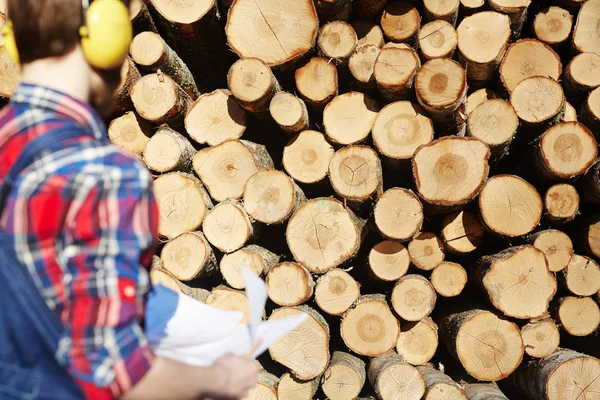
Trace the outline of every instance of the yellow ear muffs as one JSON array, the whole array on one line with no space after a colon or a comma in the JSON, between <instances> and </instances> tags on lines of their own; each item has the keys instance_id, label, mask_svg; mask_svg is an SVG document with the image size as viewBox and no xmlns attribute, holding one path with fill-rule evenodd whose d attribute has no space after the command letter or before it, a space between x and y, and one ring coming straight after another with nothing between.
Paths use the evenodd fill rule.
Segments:
<instances>
[{"instance_id":1,"label":"yellow ear muffs","mask_svg":"<svg viewBox=\"0 0 600 400\"><path fill-rule=\"evenodd\" d=\"M7 54L14 63L18 64L20 63L19 56L17 48L11 21L7 20L3 26L1 30L4 48Z\"/></svg>"},{"instance_id":2,"label":"yellow ear muffs","mask_svg":"<svg viewBox=\"0 0 600 400\"><path fill-rule=\"evenodd\" d=\"M84 12L85 25L80 28L81 44L84 55L91 66L100 69L106 70L120 68L126 58L132 38L132 28L128 10L124 3L120 0L95 0Z\"/></svg>"}]
</instances>

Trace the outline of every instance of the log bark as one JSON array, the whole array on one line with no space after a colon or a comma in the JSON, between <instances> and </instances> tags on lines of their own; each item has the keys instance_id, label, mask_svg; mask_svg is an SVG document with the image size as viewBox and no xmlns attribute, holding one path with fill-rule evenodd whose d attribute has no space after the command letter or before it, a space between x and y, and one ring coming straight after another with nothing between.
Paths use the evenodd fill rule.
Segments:
<instances>
[{"instance_id":1,"label":"log bark","mask_svg":"<svg viewBox=\"0 0 600 400\"><path fill-rule=\"evenodd\" d=\"M210 146L216 146L228 140L235 140L241 138L247 127L247 122L246 113L236 100L229 90L223 89L218 89L214 91L200 96L197 100L189 109L185 118L185 128L190 138L199 144L207 144Z\"/></svg>"},{"instance_id":2,"label":"log bark","mask_svg":"<svg viewBox=\"0 0 600 400\"><path fill-rule=\"evenodd\" d=\"M468 278L467 272L465 270L460 264L444 261L439 264L432 272L430 277L431 283L438 294L443 297L455 297L461 294L466 285Z\"/></svg>"},{"instance_id":3,"label":"log bark","mask_svg":"<svg viewBox=\"0 0 600 400\"><path fill-rule=\"evenodd\" d=\"M573 47L576 52L589 52L600 53L600 33L597 28L600 21L600 0L590 0L583 3L577 14L577 18L572 37Z\"/></svg>"},{"instance_id":4,"label":"log bark","mask_svg":"<svg viewBox=\"0 0 600 400\"><path fill-rule=\"evenodd\" d=\"M417 72L421 64L418 56L415 51L410 49L388 48L381 50L375 62L373 73L377 87L382 96L388 101L393 101L407 98L412 92Z\"/></svg>"},{"instance_id":5,"label":"log bark","mask_svg":"<svg viewBox=\"0 0 600 400\"><path fill-rule=\"evenodd\" d=\"M574 337L579 337L591 335L598 330L600 323L600 310L598 304L590 297L576 297L570 296L558 299L557 304L557 308L554 314L555 318L565 332Z\"/></svg>"},{"instance_id":6,"label":"log bark","mask_svg":"<svg viewBox=\"0 0 600 400\"><path fill-rule=\"evenodd\" d=\"M383 47L384 43L384 39L383 32L380 26L372 21L358 19L350 22L355 31L357 35L358 39L358 46L367 45L372 45L378 48Z\"/></svg>"},{"instance_id":7,"label":"log bark","mask_svg":"<svg viewBox=\"0 0 600 400\"><path fill-rule=\"evenodd\" d=\"M129 4L129 12L133 30L134 34L138 34L145 31L157 32L157 29L155 25L146 3L144 0L131 0Z\"/></svg>"},{"instance_id":8,"label":"log bark","mask_svg":"<svg viewBox=\"0 0 600 400\"><path fill-rule=\"evenodd\" d=\"M478 195L487 179L489 171L489 165L490 151L487 145L476 139L449 136L419 147L416 152L412 161L413 174L419 195L422 200L437 210L450 211L454 208L460 207L470 202Z\"/></svg>"},{"instance_id":9,"label":"log bark","mask_svg":"<svg viewBox=\"0 0 600 400\"><path fill-rule=\"evenodd\" d=\"M114 94L115 103L114 110L115 113L122 113L134 110L134 104L132 100L132 91L135 85L141 78L141 74L130 57L127 57L120 71L121 82ZM4 85L0 80L0 93L5 97L9 97L16 88L16 85L10 90L12 79L16 79L16 74L11 77L10 73L6 75L6 82ZM0 69L2 71L11 71L10 65L6 65L8 67ZM2 86L8 88L3 90Z\"/></svg>"},{"instance_id":10,"label":"log bark","mask_svg":"<svg viewBox=\"0 0 600 400\"><path fill-rule=\"evenodd\" d=\"M482 257L479 261L475 272L478 279L491 303L506 316L522 319L538 318L547 313L550 300L554 297L557 290L557 283L554 277L548 269L548 263L543 252L530 245L512 247L493 255Z\"/></svg>"},{"instance_id":11,"label":"log bark","mask_svg":"<svg viewBox=\"0 0 600 400\"><path fill-rule=\"evenodd\" d=\"M454 26L456 23L458 16L460 0L423 0L425 21L430 22L437 20L442 20L447 22Z\"/></svg>"},{"instance_id":12,"label":"log bark","mask_svg":"<svg viewBox=\"0 0 600 400\"><path fill-rule=\"evenodd\" d=\"M585 256L577 255L573 255L565 269L563 271L561 277L561 284L565 287L572 293L577 296L592 296L600 291L600 265L592 259Z\"/></svg>"},{"instance_id":13,"label":"log bark","mask_svg":"<svg viewBox=\"0 0 600 400\"><path fill-rule=\"evenodd\" d=\"M408 245L408 249L411 261L414 266L422 270L429 271L435 269L445 258L443 243L438 236L431 232L424 232L415 237Z\"/></svg>"},{"instance_id":14,"label":"log bark","mask_svg":"<svg viewBox=\"0 0 600 400\"><path fill-rule=\"evenodd\" d=\"M466 383L463 386L468 400L509 400L495 383L476 383L472 384Z\"/></svg>"},{"instance_id":15,"label":"log bark","mask_svg":"<svg viewBox=\"0 0 600 400\"><path fill-rule=\"evenodd\" d=\"M232 253L223 255L221 259L219 268L224 279L228 285L235 289L245 289L245 282L242 273L242 268L246 268L252 273L257 276L261 276L269 271L270 268L279 262L280 256L258 245L249 245Z\"/></svg>"},{"instance_id":16,"label":"log bark","mask_svg":"<svg viewBox=\"0 0 600 400\"><path fill-rule=\"evenodd\" d=\"M533 27L534 33L537 39L547 44L556 50L565 50L567 46L573 24L573 19L571 15L567 10L555 6L551 6L540 11L536 14Z\"/></svg>"},{"instance_id":17,"label":"log bark","mask_svg":"<svg viewBox=\"0 0 600 400\"><path fill-rule=\"evenodd\" d=\"M600 86L591 92L588 97L586 101L582 104L580 114L580 118L581 122L593 132L597 140L600 139Z\"/></svg>"},{"instance_id":18,"label":"log bark","mask_svg":"<svg viewBox=\"0 0 600 400\"><path fill-rule=\"evenodd\" d=\"M249 141L230 140L214 147L205 148L197 152L193 158L193 168L204 184L213 199L218 202L228 199L238 199L242 197L245 185L249 178L260 170L273 169L273 163L265 147Z\"/></svg>"},{"instance_id":19,"label":"log bark","mask_svg":"<svg viewBox=\"0 0 600 400\"><path fill-rule=\"evenodd\" d=\"M466 311L448 315L442 318L440 328L445 345L452 356L459 361L470 375L479 380L496 381L509 376L521 363L524 353L524 346L518 326L512 322L498 317L491 312L479 309L473 309ZM493 326L495 330L489 330Z\"/></svg>"},{"instance_id":20,"label":"log bark","mask_svg":"<svg viewBox=\"0 0 600 400\"><path fill-rule=\"evenodd\" d=\"M580 237L578 241L584 251L597 259L600 259L600 215L594 214L582 221L580 227L581 231Z\"/></svg>"},{"instance_id":21,"label":"log bark","mask_svg":"<svg viewBox=\"0 0 600 400\"><path fill-rule=\"evenodd\" d=\"M134 154L138 155L142 154L146 145L154 133L151 125L134 112L130 111L112 121L108 128L108 136L111 142L117 146Z\"/></svg>"},{"instance_id":22,"label":"log bark","mask_svg":"<svg viewBox=\"0 0 600 400\"><path fill-rule=\"evenodd\" d=\"M187 139L182 135L166 126L162 126L158 130L150 139L146 145L143 153L144 161L149 168L154 171L160 173L164 173L174 171L191 172L192 160L195 150Z\"/></svg>"},{"instance_id":23,"label":"log bark","mask_svg":"<svg viewBox=\"0 0 600 400\"><path fill-rule=\"evenodd\" d=\"M547 220L554 224L561 224L572 221L579 214L579 195L576 189L572 185L566 184L556 184L549 188L544 195L544 215Z\"/></svg>"},{"instance_id":24,"label":"log bark","mask_svg":"<svg viewBox=\"0 0 600 400\"><path fill-rule=\"evenodd\" d=\"M513 139L516 135L519 124L519 119L513 107L508 101L501 99L491 99L482 103L474 109L470 114L467 123L467 135L478 139L490 147L493 162L500 160L504 155L508 153L509 147Z\"/></svg>"},{"instance_id":25,"label":"log bark","mask_svg":"<svg viewBox=\"0 0 600 400\"><path fill-rule=\"evenodd\" d=\"M212 202L200 181L192 175L177 172L160 175L154 182L154 193L159 211L159 224L158 231L159 235L167 238L172 239L186 232L190 232L196 230L202 223L207 213L213 207Z\"/></svg>"},{"instance_id":26,"label":"log bark","mask_svg":"<svg viewBox=\"0 0 600 400\"><path fill-rule=\"evenodd\" d=\"M341 21L332 21L322 26L318 35L317 43L320 55L337 65L346 65L348 61L358 44L358 37L353 27L349 23Z\"/></svg>"},{"instance_id":27,"label":"log bark","mask_svg":"<svg viewBox=\"0 0 600 400\"><path fill-rule=\"evenodd\" d=\"M563 77L563 85L567 98L572 101L577 103L585 100L592 91L600 85L600 54L592 53L581 53L575 57L570 61L565 69Z\"/></svg>"},{"instance_id":28,"label":"log bark","mask_svg":"<svg viewBox=\"0 0 600 400\"><path fill-rule=\"evenodd\" d=\"M228 88L238 101L242 107L249 111L256 113L262 113L268 110L271 100L275 94L281 90L280 84L267 64L263 61L257 58L242 58L234 63L229 70L227 77Z\"/></svg>"},{"instance_id":29,"label":"log bark","mask_svg":"<svg viewBox=\"0 0 600 400\"><path fill-rule=\"evenodd\" d=\"M258 375L257 384L254 388L250 390L245 398L247 400L278 400L277 391L277 386L279 382L279 378L265 371L261 371Z\"/></svg>"},{"instance_id":30,"label":"log bark","mask_svg":"<svg viewBox=\"0 0 600 400\"><path fill-rule=\"evenodd\" d=\"M333 353L330 364L323 377L322 390L329 400L338 400L355 399L360 393L364 385L366 378L365 362L358 358L347 353L337 351Z\"/></svg>"},{"instance_id":31,"label":"log bark","mask_svg":"<svg viewBox=\"0 0 600 400\"><path fill-rule=\"evenodd\" d=\"M323 374L330 361L329 348L329 326L320 314L313 309L305 306L287 307L277 309L269 316L269 321L303 314L307 316L300 326L293 330L269 347L271 358L290 369L290 373L296 378L304 381L313 379Z\"/></svg>"},{"instance_id":32,"label":"log bark","mask_svg":"<svg viewBox=\"0 0 600 400\"><path fill-rule=\"evenodd\" d=\"M334 21L346 21L349 19L352 12L352 0L316 0L315 3L316 10L319 17L319 21L322 23L328 23Z\"/></svg>"},{"instance_id":33,"label":"log bark","mask_svg":"<svg viewBox=\"0 0 600 400\"><path fill-rule=\"evenodd\" d=\"M326 59L321 57L313 57L304 65L296 70L295 77L296 87L300 95L314 111L321 111L338 93L338 73L336 67Z\"/></svg>"},{"instance_id":34,"label":"log bark","mask_svg":"<svg viewBox=\"0 0 600 400\"><path fill-rule=\"evenodd\" d=\"M567 266L573 255L573 243L568 235L558 230L552 229L541 231L529 237L528 242L544 253L548 262L548 267L551 272L557 272L563 270Z\"/></svg>"},{"instance_id":35,"label":"log bark","mask_svg":"<svg viewBox=\"0 0 600 400\"><path fill-rule=\"evenodd\" d=\"M389 239L403 242L411 240L421 229L423 222L423 207L417 196L412 191L401 188L392 188L385 192L374 207L373 216L373 220L376 227L383 237Z\"/></svg>"},{"instance_id":36,"label":"log bark","mask_svg":"<svg viewBox=\"0 0 600 400\"><path fill-rule=\"evenodd\" d=\"M435 290L429 281L425 277L415 274L410 274L400 278L395 285L391 294L391 303L394 310L404 321L418 321L423 319L430 315L435 306L437 296Z\"/></svg>"},{"instance_id":37,"label":"log bark","mask_svg":"<svg viewBox=\"0 0 600 400\"><path fill-rule=\"evenodd\" d=\"M416 47L421 21L421 17L415 7L411 4L403 1L393 0L387 4L381 16L380 23L385 36L390 41L400 43L406 43L412 47Z\"/></svg>"},{"instance_id":38,"label":"log bark","mask_svg":"<svg viewBox=\"0 0 600 400\"><path fill-rule=\"evenodd\" d=\"M206 300L206 304L215 308L227 311L235 311L240 312L244 315L240 322L246 324L250 322L250 312L249 303L246 294L242 291L232 289L222 285L221 285L214 288L210 293Z\"/></svg>"},{"instance_id":39,"label":"log bark","mask_svg":"<svg viewBox=\"0 0 600 400\"><path fill-rule=\"evenodd\" d=\"M437 370L431 364L418 367L417 368L423 377L425 385L425 394L423 398L425 400L443 400L447 399L460 400L468 400L468 399L462 387L441 371Z\"/></svg>"},{"instance_id":40,"label":"log bark","mask_svg":"<svg viewBox=\"0 0 600 400\"><path fill-rule=\"evenodd\" d=\"M134 37L130 47L130 55L132 59L144 73L150 73L156 72L159 70L173 79L188 95L192 100L196 100L200 94L193 76L187 66L171 48L161 37L158 33L145 31Z\"/></svg>"},{"instance_id":41,"label":"log bark","mask_svg":"<svg viewBox=\"0 0 600 400\"><path fill-rule=\"evenodd\" d=\"M509 237L517 237L525 235L533 231L539 223L542 215L543 206L541 196L531 184L516 175L496 175L488 180L481 191L479 198L479 211L484 225L493 232L499 235Z\"/></svg>"},{"instance_id":42,"label":"log bark","mask_svg":"<svg viewBox=\"0 0 600 400\"><path fill-rule=\"evenodd\" d=\"M368 368L368 377L371 385L380 399L385 400L391 400L399 397L420 399L425 394L425 386L423 378L417 369L400 358L396 352L389 352L372 359ZM402 376L404 380L398 380L398 376Z\"/></svg>"},{"instance_id":43,"label":"log bark","mask_svg":"<svg viewBox=\"0 0 600 400\"><path fill-rule=\"evenodd\" d=\"M343 270L335 268L329 271L318 279L315 290L315 301L319 308L328 314L338 316L342 315L345 312L353 305L360 295L360 287L353 277Z\"/></svg>"},{"instance_id":44,"label":"log bark","mask_svg":"<svg viewBox=\"0 0 600 400\"><path fill-rule=\"evenodd\" d=\"M295 306L306 302L313 294L315 284L311 275L308 270L301 265L293 262L284 262L271 267L266 276L265 282L267 287L268 297L276 304L282 306Z\"/></svg>"},{"instance_id":45,"label":"log bark","mask_svg":"<svg viewBox=\"0 0 600 400\"><path fill-rule=\"evenodd\" d=\"M564 114L566 103L563 90L559 83L550 78L541 76L535 76L522 80L513 90L510 97L510 101L516 112L524 128L530 130L530 134L539 134L545 131L551 126L559 122Z\"/></svg>"},{"instance_id":46,"label":"log bark","mask_svg":"<svg viewBox=\"0 0 600 400\"><path fill-rule=\"evenodd\" d=\"M525 352L530 356L536 358L542 358L546 357L554 352L558 349L560 338L559 328L553 320L549 318L543 318L539 320L534 320L521 328L521 334L525 347Z\"/></svg>"},{"instance_id":47,"label":"log bark","mask_svg":"<svg viewBox=\"0 0 600 400\"><path fill-rule=\"evenodd\" d=\"M460 211L448 215L443 221L442 226L441 237L448 251L454 254L464 254L472 252L478 248L481 244L486 230L477 217L473 214L467 211Z\"/></svg>"},{"instance_id":48,"label":"log bark","mask_svg":"<svg viewBox=\"0 0 600 400\"><path fill-rule=\"evenodd\" d=\"M378 103L373 99L359 92L348 92L334 98L325 108L323 114L323 124L325 133L330 140L339 145L346 145L359 143L364 141L371 131L376 117L380 109Z\"/></svg>"},{"instance_id":49,"label":"log bark","mask_svg":"<svg viewBox=\"0 0 600 400\"><path fill-rule=\"evenodd\" d=\"M526 395L535 400L552 400L593 398L600 390L600 382L597 371L600 367L600 361L595 358L566 349L559 348L558 350L546 357L521 366L515 375L512 381L522 394Z\"/></svg>"},{"instance_id":50,"label":"log bark","mask_svg":"<svg viewBox=\"0 0 600 400\"><path fill-rule=\"evenodd\" d=\"M452 24L446 21L440 20L436 20L423 25L419 34L419 51L424 60L429 60L439 58L452 58L457 47L458 43L458 35Z\"/></svg>"},{"instance_id":51,"label":"log bark","mask_svg":"<svg viewBox=\"0 0 600 400\"><path fill-rule=\"evenodd\" d=\"M358 252L362 238L365 223L356 217L350 209L344 207L342 203L332 198L317 198L308 201L302 205L290 219L286 231L286 237L289 248L296 261L300 263L313 273L320 273L336 267L353 258Z\"/></svg>"},{"instance_id":52,"label":"log bark","mask_svg":"<svg viewBox=\"0 0 600 400\"><path fill-rule=\"evenodd\" d=\"M582 201L588 203L596 205L600 204L600 163L596 162L581 179L581 184L580 188L585 188L585 190L580 190L581 197Z\"/></svg>"},{"instance_id":53,"label":"log bark","mask_svg":"<svg viewBox=\"0 0 600 400\"><path fill-rule=\"evenodd\" d=\"M510 19L510 26L512 33L512 37L515 38L520 36L524 25L527 19L527 10L531 3L531 0L489 0L489 5L492 10L508 15Z\"/></svg>"},{"instance_id":54,"label":"log bark","mask_svg":"<svg viewBox=\"0 0 600 400\"><path fill-rule=\"evenodd\" d=\"M377 279L384 281L392 282L397 280L407 272L410 264L410 257L408 251L402 243L390 240L385 240L378 243L369 251L368 260L368 264L371 274Z\"/></svg>"},{"instance_id":55,"label":"log bark","mask_svg":"<svg viewBox=\"0 0 600 400\"><path fill-rule=\"evenodd\" d=\"M403 325L402 330L397 341L396 350L402 359L413 365L421 365L429 362L436 352L438 347L438 326L431 318L427 317L417 322L409 322Z\"/></svg>"},{"instance_id":56,"label":"log bark","mask_svg":"<svg viewBox=\"0 0 600 400\"><path fill-rule=\"evenodd\" d=\"M290 134L294 134L306 130L309 126L309 117L307 107L303 100L288 92L277 92L272 98L270 102L269 109L271 116L284 132Z\"/></svg>"},{"instance_id":57,"label":"log bark","mask_svg":"<svg viewBox=\"0 0 600 400\"><path fill-rule=\"evenodd\" d=\"M277 395L279 400L313 400L315 394L319 386L319 379L317 378L307 381L302 381L295 378L289 373L285 373L280 379L277 388Z\"/></svg>"},{"instance_id":58,"label":"log bark","mask_svg":"<svg viewBox=\"0 0 600 400\"><path fill-rule=\"evenodd\" d=\"M211 275L217 271L217 263L216 258L212 249L202 232L197 231L184 233L166 243L161 252L160 255L164 267L179 280L186 281L201 277L205 277Z\"/></svg>"},{"instance_id":59,"label":"log bark","mask_svg":"<svg viewBox=\"0 0 600 400\"><path fill-rule=\"evenodd\" d=\"M345 344L349 349L358 354L372 357L384 354L392 349L396 345L400 329L400 323L392 313L385 299L385 296L380 294L362 296L358 298L354 306L349 309L342 317L341 326L341 336Z\"/></svg>"},{"instance_id":60,"label":"log bark","mask_svg":"<svg viewBox=\"0 0 600 400\"><path fill-rule=\"evenodd\" d=\"M330 162L334 155L334 149L326 140L322 134L316 131L308 130L302 132L291 140L285 147L283 151L283 159L282 163L285 170L294 180L306 184L315 184L322 181L326 178Z\"/></svg>"},{"instance_id":61,"label":"log bark","mask_svg":"<svg viewBox=\"0 0 600 400\"><path fill-rule=\"evenodd\" d=\"M381 51L380 48L373 45L359 45L354 53L350 58L348 63L349 71L352 77L354 86L359 90L372 93L376 87L376 82L374 74L374 69L375 63Z\"/></svg>"},{"instance_id":62,"label":"log bark","mask_svg":"<svg viewBox=\"0 0 600 400\"><path fill-rule=\"evenodd\" d=\"M216 248L223 253L231 253L241 248L253 238L256 228L245 210L240 203L234 200L225 200L214 207L206 216L202 224L202 228L208 241Z\"/></svg>"}]
</instances>

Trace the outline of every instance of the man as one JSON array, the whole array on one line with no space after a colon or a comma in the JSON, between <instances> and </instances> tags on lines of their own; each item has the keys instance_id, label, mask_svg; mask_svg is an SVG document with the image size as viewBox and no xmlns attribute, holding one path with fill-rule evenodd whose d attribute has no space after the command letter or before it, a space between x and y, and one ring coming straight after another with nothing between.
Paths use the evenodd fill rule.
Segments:
<instances>
[{"instance_id":1,"label":"man","mask_svg":"<svg viewBox=\"0 0 600 400\"><path fill-rule=\"evenodd\" d=\"M108 142L105 128L97 111L104 115L109 114L113 92L119 84L119 69L99 70L92 67L82 52L80 30L83 23L84 7L81 0L8 0L8 16L12 23L22 71L22 81L10 102L0 113L0 181L4 181L11 168L30 143L43 135L55 135L65 130L77 130L77 137L54 143L37 154L34 162L18 175L7 197L0 225L8 233L19 260L31 275L45 304L62 322L64 332L57 344L56 359L81 390L83 396L92 399L150 399L241 398L255 385L258 371L255 361L229 356L221 358L210 368L193 367L152 355L143 331L144 299L149 287L147 267L155 250L157 231L157 209L152 192L152 178L143 165ZM20 397L14 386L23 382L4 382L0 372L0 398L36 398L34 389L27 397ZM43 398L53 398L51 393L36 393ZM0 367L4 352L0 342Z\"/></svg>"}]
</instances>

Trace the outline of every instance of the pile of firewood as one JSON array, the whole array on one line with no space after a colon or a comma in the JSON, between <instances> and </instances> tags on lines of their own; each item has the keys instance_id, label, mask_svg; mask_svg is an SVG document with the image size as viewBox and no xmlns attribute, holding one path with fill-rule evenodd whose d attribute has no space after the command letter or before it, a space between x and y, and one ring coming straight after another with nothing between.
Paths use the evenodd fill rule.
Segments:
<instances>
[{"instance_id":1,"label":"pile of firewood","mask_svg":"<svg viewBox=\"0 0 600 400\"><path fill-rule=\"evenodd\" d=\"M156 174L155 193L160 211L161 248L151 271L152 279L218 308L248 312L241 267L265 278L270 300L266 318L277 319L302 312L309 316L300 327L276 343L260 361L265 369L250 399L310 400L315 399L347 400L356 398L453 400L470 399L600 400L600 306L600 167L597 141L600 137L600 0L423 0L134 0L130 8L135 34L117 98L118 112L108 127L111 141L139 157ZM0 94L8 98L16 69L0 54Z\"/></svg>"}]
</instances>

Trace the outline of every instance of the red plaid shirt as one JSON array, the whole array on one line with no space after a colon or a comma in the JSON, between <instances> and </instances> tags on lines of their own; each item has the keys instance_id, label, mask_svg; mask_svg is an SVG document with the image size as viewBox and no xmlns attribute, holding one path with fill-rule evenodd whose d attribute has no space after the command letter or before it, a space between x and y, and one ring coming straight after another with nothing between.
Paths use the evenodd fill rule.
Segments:
<instances>
[{"instance_id":1,"label":"red plaid shirt","mask_svg":"<svg viewBox=\"0 0 600 400\"><path fill-rule=\"evenodd\" d=\"M62 93L38 86L21 84L9 104L0 113L0 180L4 179L28 142L40 135L66 129L81 130L80 138L59 143L43 152L33 164L20 174L7 201L0 223L12 236L17 254L32 275L46 303L62 320L66 328L56 356L82 387L89 399L109 399L118 396L130 388L145 375L153 360L141 324L144 296L149 288L149 276L144 266L149 265L156 246L158 214L152 191L152 177L143 165L108 142L105 127L90 106Z\"/></svg>"}]
</instances>

